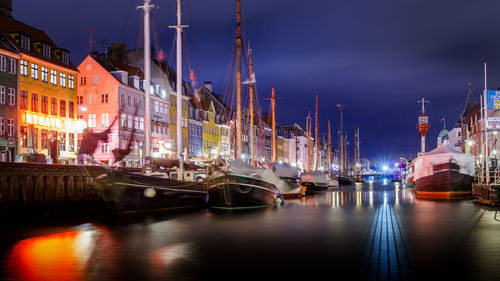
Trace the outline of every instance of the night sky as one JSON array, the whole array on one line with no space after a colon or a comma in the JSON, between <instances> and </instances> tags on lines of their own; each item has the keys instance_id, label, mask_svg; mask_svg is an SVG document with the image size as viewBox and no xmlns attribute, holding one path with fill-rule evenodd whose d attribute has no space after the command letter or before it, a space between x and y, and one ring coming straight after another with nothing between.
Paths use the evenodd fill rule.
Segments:
<instances>
[{"instance_id":1,"label":"night sky","mask_svg":"<svg viewBox=\"0 0 500 281\"><path fill-rule=\"evenodd\" d=\"M445 116L448 130L454 125L464 107L470 81L477 100L483 88L483 60L488 59L488 83L490 90L500 87L500 27L499 20L500 2L495 0L453 1L352 0L348 1L242 0L242 9L245 39L251 41L259 98L264 111L268 111L269 105L264 99L270 96L271 87L275 87L277 96L283 97L278 102L278 122L282 125L295 122L305 126L306 113L314 114L314 94L319 93L319 112L320 128L323 133L327 133L327 119L333 120L333 133L339 129L339 115L335 104L344 103L345 130L351 140L354 123L360 126L361 154L376 163L404 156L409 157L417 152L418 133L415 127L420 108L416 101L422 97L429 99L428 112L431 124L430 139L432 147L436 147L436 138L443 125L439 120ZM40 1L14 0L14 18L43 30L60 46L70 50L72 62L77 66L88 53L89 34L85 31L94 27L94 50L103 51L102 45L114 42L126 42L130 48L142 47L141 30L142 12L135 9L140 0L89 0L83 1L49 0ZM236 0L184 0L184 24L191 25L186 34L190 60L199 81L214 81L214 91L222 94L229 75L234 43ZM174 31L167 27L175 24L175 0L153 0L159 7L154 14L158 46L170 56Z\"/></svg>"}]
</instances>

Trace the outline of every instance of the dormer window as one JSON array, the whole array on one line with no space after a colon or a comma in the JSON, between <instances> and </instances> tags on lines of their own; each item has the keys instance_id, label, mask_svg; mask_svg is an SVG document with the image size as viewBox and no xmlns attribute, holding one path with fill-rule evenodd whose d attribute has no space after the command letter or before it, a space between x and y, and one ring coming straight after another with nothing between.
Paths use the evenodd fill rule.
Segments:
<instances>
[{"instance_id":1,"label":"dormer window","mask_svg":"<svg viewBox=\"0 0 500 281\"><path fill-rule=\"evenodd\" d=\"M24 34L19 34L19 43L22 49L29 51L30 51L31 42L30 37Z\"/></svg>"},{"instance_id":2,"label":"dormer window","mask_svg":"<svg viewBox=\"0 0 500 281\"><path fill-rule=\"evenodd\" d=\"M69 65L70 61L69 56L69 52L65 51L61 51L61 62L66 65Z\"/></svg>"},{"instance_id":3,"label":"dormer window","mask_svg":"<svg viewBox=\"0 0 500 281\"><path fill-rule=\"evenodd\" d=\"M48 58L50 59L51 57L51 46L49 44L43 43L41 45L41 53L43 57Z\"/></svg>"}]
</instances>

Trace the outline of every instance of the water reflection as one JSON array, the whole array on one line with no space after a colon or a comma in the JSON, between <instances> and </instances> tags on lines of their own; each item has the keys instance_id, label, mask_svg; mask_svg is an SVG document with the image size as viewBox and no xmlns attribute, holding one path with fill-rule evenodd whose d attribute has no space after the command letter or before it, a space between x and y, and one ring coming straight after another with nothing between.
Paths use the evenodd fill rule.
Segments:
<instances>
[{"instance_id":1,"label":"water reflection","mask_svg":"<svg viewBox=\"0 0 500 281\"><path fill-rule=\"evenodd\" d=\"M9 278L13 280L83 280L87 279L88 272L91 271L96 257L103 261L99 266L101 268L110 269L109 263L112 262L113 249L112 242L109 238L109 233L103 228L79 228L65 232L39 237L23 240L17 243L13 248L8 259L7 266L7 270L10 274Z\"/></svg>"}]
</instances>

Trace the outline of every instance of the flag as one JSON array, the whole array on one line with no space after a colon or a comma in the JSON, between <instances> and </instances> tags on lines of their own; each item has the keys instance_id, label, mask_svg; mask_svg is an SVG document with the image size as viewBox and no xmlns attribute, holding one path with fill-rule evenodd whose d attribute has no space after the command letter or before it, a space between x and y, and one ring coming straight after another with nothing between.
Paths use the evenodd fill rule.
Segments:
<instances>
[{"instance_id":1,"label":"flag","mask_svg":"<svg viewBox=\"0 0 500 281\"><path fill-rule=\"evenodd\" d=\"M256 83L255 74L256 73L252 73L252 75L246 80L241 83L243 84L252 84Z\"/></svg>"},{"instance_id":2,"label":"flag","mask_svg":"<svg viewBox=\"0 0 500 281\"><path fill-rule=\"evenodd\" d=\"M341 108L343 106L340 104L335 105L339 108Z\"/></svg>"},{"instance_id":3,"label":"flag","mask_svg":"<svg viewBox=\"0 0 500 281\"><path fill-rule=\"evenodd\" d=\"M444 116L443 119L442 117L440 121L445 121L445 120Z\"/></svg>"}]
</instances>

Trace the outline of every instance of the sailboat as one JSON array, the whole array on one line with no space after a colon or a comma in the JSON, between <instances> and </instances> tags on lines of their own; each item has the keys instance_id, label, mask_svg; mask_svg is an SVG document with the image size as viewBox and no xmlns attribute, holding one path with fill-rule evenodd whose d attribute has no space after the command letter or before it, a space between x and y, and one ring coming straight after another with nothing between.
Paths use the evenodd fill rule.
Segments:
<instances>
[{"instance_id":1,"label":"sailboat","mask_svg":"<svg viewBox=\"0 0 500 281\"><path fill-rule=\"evenodd\" d=\"M331 173L319 170L318 145L318 95L316 95L316 102L315 125L315 134L314 157L313 170L305 173L301 174L300 179L300 184L307 187L309 193L316 191L326 190L330 187L338 187L338 181L331 176ZM308 126L309 132L311 127L308 120ZM330 148L328 148L328 153L330 153ZM329 144L331 141L329 135ZM331 166L329 163L329 170ZM310 135L310 132L307 134Z\"/></svg>"},{"instance_id":2,"label":"sailboat","mask_svg":"<svg viewBox=\"0 0 500 281\"><path fill-rule=\"evenodd\" d=\"M344 136L343 127L343 105L339 104L337 106L340 110L340 121L339 144L339 173L337 178L338 180L339 185L352 185L353 181L350 177L346 176L347 163L346 150L346 140Z\"/></svg>"},{"instance_id":3,"label":"sailboat","mask_svg":"<svg viewBox=\"0 0 500 281\"><path fill-rule=\"evenodd\" d=\"M237 54L236 91L237 96L236 102L235 159L229 165L226 170L221 170L218 175L209 180L209 202L210 208L217 209L227 209L231 210L253 208L267 207L275 204L278 198L282 199L279 191L275 184L276 177L270 169L266 169L254 167L253 142L253 81L252 77L249 78L250 84L250 97L251 101L250 106L251 145L250 150L252 155L249 157L252 161L251 165L246 164L241 158L242 154L242 85L241 62L242 41L241 22L241 1L237 0L237 32L235 41Z\"/></svg>"},{"instance_id":4,"label":"sailboat","mask_svg":"<svg viewBox=\"0 0 500 281\"><path fill-rule=\"evenodd\" d=\"M172 27L177 30L177 89L177 163L178 179L171 179L166 173L151 173L154 160L151 156L151 122L145 122L145 158L144 173L132 173L106 167L106 171L95 177L94 181L99 191L99 195L106 201L114 202L116 211L120 212L157 209L171 209L206 206L208 194L207 185L201 182L189 182L183 180L184 163L182 157L182 137L181 133L182 105L182 29L187 26L181 25L181 1L177 0L177 25ZM151 81L150 63L151 59L150 50L150 34L149 25L150 10L154 7L149 0L144 0L144 5L139 7L144 10L144 63L145 85L145 120L151 120L150 112L151 106L149 90ZM114 155L126 155L131 149L127 149L123 151L119 151ZM107 138L106 134L100 133L97 137Z\"/></svg>"}]
</instances>

